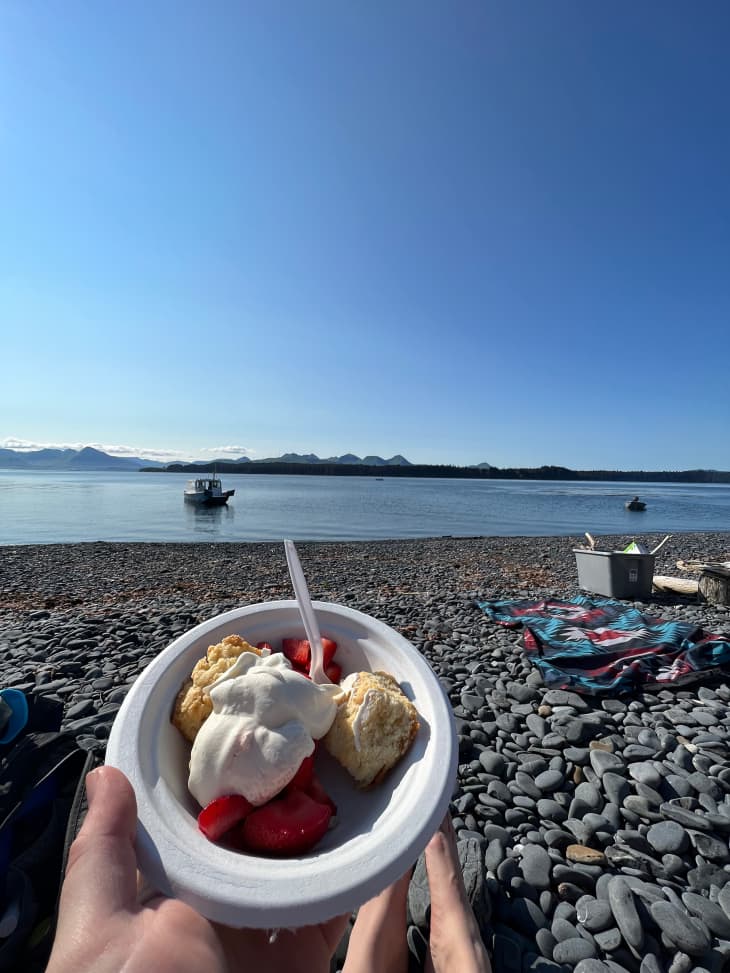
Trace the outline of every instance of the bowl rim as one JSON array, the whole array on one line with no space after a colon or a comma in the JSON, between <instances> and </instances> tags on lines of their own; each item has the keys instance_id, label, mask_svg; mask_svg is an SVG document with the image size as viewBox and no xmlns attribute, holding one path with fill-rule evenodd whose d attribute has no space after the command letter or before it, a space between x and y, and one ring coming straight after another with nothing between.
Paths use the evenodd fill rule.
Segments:
<instances>
[{"instance_id":1,"label":"bowl rim","mask_svg":"<svg viewBox=\"0 0 730 973\"><path fill-rule=\"evenodd\" d=\"M420 771L404 760L405 773L411 772L406 801L387 812L374 840L360 839L317 856L315 867L308 858L273 859L254 856L248 860L247 876L230 871L231 852L205 841L205 862L191 854L180 828L181 810L161 775L155 749L141 748L134 731L143 725L160 727L169 722L170 708L159 708L150 724L155 689L170 666L213 632L240 621L243 631L247 617L284 610L299 613L295 600L256 603L216 615L185 632L163 649L138 677L123 702L111 729L105 760L125 773L135 790L138 808L137 849L140 868L150 886L184 901L209 918L233 926L259 928L295 927L317 923L353 911L406 872L414 863L443 818L452 796L458 759L458 740L451 706L438 679L421 653L394 629L370 615L341 604L313 601L320 628L327 631L327 617L361 625L380 643L384 643L406 657L408 671L427 696L430 729ZM149 778L157 773L157 783L150 788Z\"/></svg>"}]
</instances>

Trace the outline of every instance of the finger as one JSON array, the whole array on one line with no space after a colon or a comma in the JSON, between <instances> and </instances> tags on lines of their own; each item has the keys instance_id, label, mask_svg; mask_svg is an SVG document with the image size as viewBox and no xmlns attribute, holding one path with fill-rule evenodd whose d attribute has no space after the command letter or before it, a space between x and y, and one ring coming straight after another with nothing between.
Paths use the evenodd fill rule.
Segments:
<instances>
[{"instance_id":1,"label":"finger","mask_svg":"<svg viewBox=\"0 0 730 973\"><path fill-rule=\"evenodd\" d=\"M105 766L92 771L87 777L86 784L89 809L81 829L70 850L61 901L62 910L65 902L74 904L75 909L82 904L90 921L102 918L122 909L132 909L135 903L137 880L134 840L136 825L136 802L133 789L123 774L114 768Z\"/></svg>"}]
</instances>

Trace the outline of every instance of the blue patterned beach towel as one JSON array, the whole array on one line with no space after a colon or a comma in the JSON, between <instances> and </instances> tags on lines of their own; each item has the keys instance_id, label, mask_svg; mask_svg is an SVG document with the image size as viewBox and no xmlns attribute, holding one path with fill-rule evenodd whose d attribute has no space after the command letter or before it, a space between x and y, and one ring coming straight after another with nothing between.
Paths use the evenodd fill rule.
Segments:
<instances>
[{"instance_id":1,"label":"blue patterned beach towel","mask_svg":"<svg viewBox=\"0 0 730 973\"><path fill-rule=\"evenodd\" d=\"M693 624L654 617L610 599L593 599L579 596L567 601L554 600L530 601L525 600L485 601L477 604L496 622L509 627L524 626L523 645L531 661L540 671L546 684L553 688L569 688L589 694L613 694L632 690L694 681L730 664L730 634L709 634Z\"/></svg>"}]
</instances>

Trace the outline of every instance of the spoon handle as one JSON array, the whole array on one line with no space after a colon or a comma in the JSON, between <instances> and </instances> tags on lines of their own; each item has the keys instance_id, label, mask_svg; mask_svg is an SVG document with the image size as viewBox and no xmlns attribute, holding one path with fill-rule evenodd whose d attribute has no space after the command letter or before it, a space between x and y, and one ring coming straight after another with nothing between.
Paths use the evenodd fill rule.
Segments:
<instances>
[{"instance_id":1,"label":"spoon handle","mask_svg":"<svg viewBox=\"0 0 730 973\"><path fill-rule=\"evenodd\" d=\"M323 669L323 653L320 633L311 601L306 581L296 549L292 540L286 539L284 543L288 566L292 582L311 652L310 677L315 684L326 684L330 681Z\"/></svg>"}]
</instances>

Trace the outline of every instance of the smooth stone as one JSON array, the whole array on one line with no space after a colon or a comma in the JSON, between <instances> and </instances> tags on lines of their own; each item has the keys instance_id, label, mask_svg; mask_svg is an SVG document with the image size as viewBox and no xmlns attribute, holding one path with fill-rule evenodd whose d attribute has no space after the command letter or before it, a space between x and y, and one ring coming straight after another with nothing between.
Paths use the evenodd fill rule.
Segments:
<instances>
[{"instance_id":1,"label":"smooth stone","mask_svg":"<svg viewBox=\"0 0 730 973\"><path fill-rule=\"evenodd\" d=\"M591 767L601 779L606 772L621 773L626 771L626 767L624 761L617 755L596 749L591 749L590 754L590 761Z\"/></svg>"},{"instance_id":2,"label":"smooth stone","mask_svg":"<svg viewBox=\"0 0 730 973\"><path fill-rule=\"evenodd\" d=\"M691 843L698 853L704 857L724 863L730 858L727 842L722 842L713 836L699 832L690 830L688 832Z\"/></svg>"},{"instance_id":3,"label":"smooth stone","mask_svg":"<svg viewBox=\"0 0 730 973\"><path fill-rule=\"evenodd\" d=\"M567 810L560 805L555 800L547 798L542 798L537 801L536 808L540 818L551 821L557 824L564 822L568 818Z\"/></svg>"},{"instance_id":4,"label":"smooth stone","mask_svg":"<svg viewBox=\"0 0 730 973\"><path fill-rule=\"evenodd\" d=\"M541 929L536 932L535 942L542 956L552 960L554 947L557 942L549 929Z\"/></svg>"},{"instance_id":5,"label":"smooth stone","mask_svg":"<svg viewBox=\"0 0 730 973\"><path fill-rule=\"evenodd\" d=\"M515 783L521 792L537 801L542 798L541 792L531 777L523 771L517 771L515 775Z\"/></svg>"},{"instance_id":6,"label":"smooth stone","mask_svg":"<svg viewBox=\"0 0 730 973\"><path fill-rule=\"evenodd\" d=\"M603 931L610 927L613 921L610 905L607 901L585 897L587 901L583 900L576 904L576 919L591 933Z\"/></svg>"},{"instance_id":7,"label":"smooth stone","mask_svg":"<svg viewBox=\"0 0 730 973\"><path fill-rule=\"evenodd\" d=\"M565 851L565 856L568 861L592 865L603 865L606 861L606 857L604 853L600 851L581 844L569 844Z\"/></svg>"},{"instance_id":8,"label":"smooth stone","mask_svg":"<svg viewBox=\"0 0 730 973\"><path fill-rule=\"evenodd\" d=\"M678 822L670 820L656 823L649 828L646 835L646 839L653 849L660 854L681 852L688 846L687 832Z\"/></svg>"},{"instance_id":9,"label":"smooth stone","mask_svg":"<svg viewBox=\"0 0 730 973\"><path fill-rule=\"evenodd\" d=\"M708 930L701 920L688 916L685 912L669 902L655 902L650 907L652 917L666 937L684 952L692 956L700 956L710 945L710 938Z\"/></svg>"},{"instance_id":10,"label":"smooth stone","mask_svg":"<svg viewBox=\"0 0 730 973\"><path fill-rule=\"evenodd\" d=\"M693 829L705 831L711 831L711 825L704 816L697 814L678 804L667 802L660 806L660 814L677 822L687 829ZM679 800L687 800L685 797Z\"/></svg>"},{"instance_id":11,"label":"smooth stone","mask_svg":"<svg viewBox=\"0 0 730 973\"><path fill-rule=\"evenodd\" d=\"M486 850L484 859L486 868L495 874L499 866L505 859L505 850L502 841L497 838L493 838L489 843Z\"/></svg>"},{"instance_id":12,"label":"smooth stone","mask_svg":"<svg viewBox=\"0 0 730 973\"><path fill-rule=\"evenodd\" d=\"M649 761L640 761L642 762L633 763L628 766L628 774L635 780L650 787L655 788L659 787L661 783L662 777L655 767Z\"/></svg>"},{"instance_id":13,"label":"smooth stone","mask_svg":"<svg viewBox=\"0 0 730 973\"><path fill-rule=\"evenodd\" d=\"M549 769L537 775L535 782L536 787L543 793L549 793L554 791L560 787L565 779L564 775L561 771L553 769Z\"/></svg>"},{"instance_id":14,"label":"smooth stone","mask_svg":"<svg viewBox=\"0 0 730 973\"><path fill-rule=\"evenodd\" d=\"M469 902L482 930L486 932L486 924L489 920L491 911L491 901L485 885L486 878L484 869L481 845L477 839L460 837L457 843L457 849L464 885Z\"/></svg>"},{"instance_id":15,"label":"smooth stone","mask_svg":"<svg viewBox=\"0 0 730 973\"><path fill-rule=\"evenodd\" d=\"M626 761L643 761L655 757L660 748L652 748L638 744L631 744L624 748L622 755Z\"/></svg>"},{"instance_id":16,"label":"smooth stone","mask_svg":"<svg viewBox=\"0 0 730 973\"><path fill-rule=\"evenodd\" d=\"M581 766L587 763L589 759L589 748L575 747L572 746L564 748L563 755L565 759L573 763Z\"/></svg>"},{"instance_id":17,"label":"smooth stone","mask_svg":"<svg viewBox=\"0 0 730 973\"><path fill-rule=\"evenodd\" d=\"M542 701L542 705L547 705L552 707L567 706L571 707L577 711L584 711L588 709L588 705L582 697L575 693L564 690L548 690L543 696Z\"/></svg>"},{"instance_id":18,"label":"smooth stone","mask_svg":"<svg viewBox=\"0 0 730 973\"><path fill-rule=\"evenodd\" d=\"M544 718L534 713L527 715L525 723L526 722L528 729L541 741L548 731L548 723Z\"/></svg>"},{"instance_id":19,"label":"smooth stone","mask_svg":"<svg viewBox=\"0 0 730 973\"><path fill-rule=\"evenodd\" d=\"M606 771L601 778L601 784L610 802L620 807L630 792L630 787L627 780L623 777L611 771Z\"/></svg>"},{"instance_id":20,"label":"smooth stone","mask_svg":"<svg viewBox=\"0 0 730 973\"><path fill-rule=\"evenodd\" d=\"M557 943L573 938L577 938L579 934L578 930L574 924L568 919L560 917L554 917L550 929L552 935Z\"/></svg>"},{"instance_id":21,"label":"smooth stone","mask_svg":"<svg viewBox=\"0 0 730 973\"><path fill-rule=\"evenodd\" d=\"M586 846L593 836L593 830L585 822L582 818L569 818L564 823L565 828L569 830L575 837L577 843Z\"/></svg>"},{"instance_id":22,"label":"smooth stone","mask_svg":"<svg viewBox=\"0 0 730 973\"><path fill-rule=\"evenodd\" d=\"M550 888L550 872L553 864L549 854L544 848L538 845L528 845L523 849L520 867L526 881L536 889L541 890Z\"/></svg>"},{"instance_id":23,"label":"smooth stone","mask_svg":"<svg viewBox=\"0 0 730 973\"><path fill-rule=\"evenodd\" d=\"M596 943L603 952L612 952L621 946L622 938L620 930L615 926L604 931L598 932L594 936Z\"/></svg>"},{"instance_id":24,"label":"smooth stone","mask_svg":"<svg viewBox=\"0 0 730 973\"><path fill-rule=\"evenodd\" d=\"M720 887L725 885L730 879L730 874L714 864L704 862L700 859L701 864L694 868L689 870L687 874L687 879L690 889L709 890L712 885Z\"/></svg>"},{"instance_id":25,"label":"smooth stone","mask_svg":"<svg viewBox=\"0 0 730 973\"><path fill-rule=\"evenodd\" d=\"M90 699L85 699L71 705L65 714L65 720L72 720L83 717L95 712L95 708L93 703Z\"/></svg>"},{"instance_id":26,"label":"smooth stone","mask_svg":"<svg viewBox=\"0 0 730 973\"><path fill-rule=\"evenodd\" d=\"M487 773L491 773L499 777L503 776L506 766L505 758L502 755L491 750L484 750L479 755L479 762Z\"/></svg>"},{"instance_id":27,"label":"smooth stone","mask_svg":"<svg viewBox=\"0 0 730 973\"><path fill-rule=\"evenodd\" d=\"M685 871L687 867L686 863L682 858L675 854L666 854L662 856L662 863L666 875L673 876Z\"/></svg>"},{"instance_id":28,"label":"smooth stone","mask_svg":"<svg viewBox=\"0 0 730 973\"><path fill-rule=\"evenodd\" d=\"M583 960L591 958L595 958L596 954L595 946L583 938L579 937L565 940L557 943L553 951L553 960L557 963L572 966Z\"/></svg>"},{"instance_id":29,"label":"smooth stone","mask_svg":"<svg viewBox=\"0 0 730 973\"><path fill-rule=\"evenodd\" d=\"M603 801L600 793L597 787L587 782L583 782L578 785L575 790L573 803L580 802L585 805L588 810L597 811L603 807ZM572 810L569 815L573 816Z\"/></svg>"},{"instance_id":30,"label":"smooth stone","mask_svg":"<svg viewBox=\"0 0 730 973\"><path fill-rule=\"evenodd\" d=\"M574 968L574 973L610 973L610 969L606 964L595 958L588 958L580 961Z\"/></svg>"},{"instance_id":31,"label":"smooth stone","mask_svg":"<svg viewBox=\"0 0 730 973\"><path fill-rule=\"evenodd\" d=\"M640 973L664 973L663 967L656 956L652 953L645 953L641 960L640 969Z\"/></svg>"},{"instance_id":32,"label":"smooth stone","mask_svg":"<svg viewBox=\"0 0 730 973\"><path fill-rule=\"evenodd\" d=\"M611 910L624 939L629 946L639 950L643 946L644 936L641 921L636 908L631 888L621 876L613 876L608 884L608 899Z\"/></svg>"},{"instance_id":33,"label":"smooth stone","mask_svg":"<svg viewBox=\"0 0 730 973\"><path fill-rule=\"evenodd\" d=\"M560 901L555 907L552 919L559 918L567 919L570 923L574 921L576 917L576 906L567 901Z\"/></svg>"},{"instance_id":34,"label":"smooth stone","mask_svg":"<svg viewBox=\"0 0 730 973\"><path fill-rule=\"evenodd\" d=\"M425 856L422 854L417 861L408 890L407 906L411 924L418 927L427 928L430 905L430 893L425 863Z\"/></svg>"},{"instance_id":35,"label":"smooth stone","mask_svg":"<svg viewBox=\"0 0 730 973\"><path fill-rule=\"evenodd\" d=\"M682 902L688 911L702 920L711 932L721 938L730 939L730 919L719 905L696 893L686 891L681 897Z\"/></svg>"},{"instance_id":36,"label":"smooth stone","mask_svg":"<svg viewBox=\"0 0 730 973\"><path fill-rule=\"evenodd\" d=\"M727 917L730 918L730 882L720 889L717 898L717 902Z\"/></svg>"},{"instance_id":37,"label":"smooth stone","mask_svg":"<svg viewBox=\"0 0 730 973\"><path fill-rule=\"evenodd\" d=\"M540 909L538 904L527 898L517 898L510 903L508 912L511 924L526 935L534 937L538 929L550 926L548 920Z\"/></svg>"},{"instance_id":38,"label":"smooth stone","mask_svg":"<svg viewBox=\"0 0 730 973\"><path fill-rule=\"evenodd\" d=\"M693 965L691 957L687 953L680 951L676 951L668 969L668 973L689 973Z\"/></svg>"},{"instance_id":39,"label":"smooth stone","mask_svg":"<svg viewBox=\"0 0 730 973\"><path fill-rule=\"evenodd\" d=\"M550 849L554 849L558 853L562 853L567 845L571 843L572 839L571 835L562 829L558 828L551 828L544 832L543 839L546 846Z\"/></svg>"}]
</instances>

